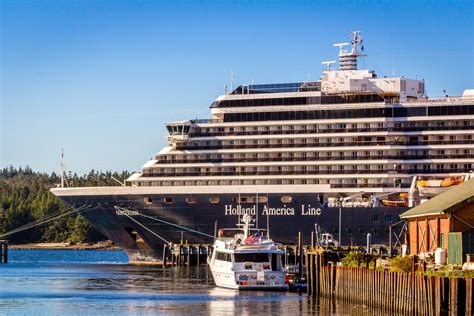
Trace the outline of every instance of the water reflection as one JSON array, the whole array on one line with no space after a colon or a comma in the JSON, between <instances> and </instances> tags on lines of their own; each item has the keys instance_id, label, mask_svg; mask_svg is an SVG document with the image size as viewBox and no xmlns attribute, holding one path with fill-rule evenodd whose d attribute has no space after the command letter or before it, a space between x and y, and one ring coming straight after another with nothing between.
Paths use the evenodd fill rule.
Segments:
<instances>
[{"instance_id":1,"label":"water reflection","mask_svg":"<svg viewBox=\"0 0 474 316\"><path fill-rule=\"evenodd\" d=\"M92 258L87 258L93 253L79 254L86 257L84 263L78 263L76 254L74 263L65 263L70 256L65 255L60 263L48 262L47 258L41 257L36 261L21 260L9 262L8 267L0 267L0 314L80 314L84 315L97 314L203 314L236 315L275 314L282 315L315 314L325 315L368 314L381 314L368 310L366 306L335 302L325 299L316 300L308 297L304 294L298 294L282 292L257 292L225 290L215 287L210 273L206 267L172 268L163 268L159 266L137 266L122 264L91 264ZM104 258L100 257L96 261L107 262ZM38 255L47 256L47 251Z\"/></svg>"}]
</instances>

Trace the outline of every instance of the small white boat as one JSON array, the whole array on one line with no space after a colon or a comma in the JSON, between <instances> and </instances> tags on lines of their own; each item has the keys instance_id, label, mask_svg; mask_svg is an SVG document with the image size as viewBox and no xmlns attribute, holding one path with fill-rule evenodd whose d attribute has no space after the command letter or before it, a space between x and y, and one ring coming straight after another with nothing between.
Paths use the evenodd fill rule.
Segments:
<instances>
[{"instance_id":1,"label":"small white boat","mask_svg":"<svg viewBox=\"0 0 474 316\"><path fill-rule=\"evenodd\" d=\"M285 281L285 272L282 263L282 256L285 252L278 248L276 244L269 238L267 230L250 228L252 219L249 215L244 215L239 228L235 229L220 229L210 257L208 257L208 262L215 284L220 287L239 290L285 290L289 288Z\"/></svg>"}]
</instances>

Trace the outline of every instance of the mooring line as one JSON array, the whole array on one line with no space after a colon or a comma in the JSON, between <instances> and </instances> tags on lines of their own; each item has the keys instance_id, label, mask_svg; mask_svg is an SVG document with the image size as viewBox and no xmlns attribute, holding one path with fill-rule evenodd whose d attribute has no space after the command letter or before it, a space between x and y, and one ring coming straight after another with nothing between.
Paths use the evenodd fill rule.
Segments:
<instances>
[{"instance_id":1,"label":"mooring line","mask_svg":"<svg viewBox=\"0 0 474 316\"><path fill-rule=\"evenodd\" d=\"M28 227L29 227L35 224L51 218L56 216L62 213L67 210L70 211L71 207L68 206L60 210L44 216L33 221L16 228L11 231L9 232L11 232Z\"/></svg>"},{"instance_id":2,"label":"mooring line","mask_svg":"<svg viewBox=\"0 0 474 316\"><path fill-rule=\"evenodd\" d=\"M130 216L126 214L125 215L125 216L139 225L145 229L149 232L163 241L167 244L169 244L169 241L168 241L164 238L159 235L151 230L152 229L147 228L147 227L136 220L134 219Z\"/></svg>"},{"instance_id":3,"label":"mooring line","mask_svg":"<svg viewBox=\"0 0 474 316\"><path fill-rule=\"evenodd\" d=\"M138 215L144 217L160 222L165 224L179 228L190 232L203 235L207 237L214 238L214 236L189 228L179 225L169 222L150 216L142 214L137 211ZM115 207L124 211L128 211L130 212L132 211L125 208L117 207L117 206Z\"/></svg>"},{"instance_id":4,"label":"mooring line","mask_svg":"<svg viewBox=\"0 0 474 316\"><path fill-rule=\"evenodd\" d=\"M37 223L33 224L35 221L32 222L12 230L6 233L0 235L0 237L3 237L11 235L20 232L36 227L65 216L71 215L75 213L81 213L86 211L90 209L92 207L89 205L85 206L85 205L75 209L74 209L65 213L63 213L55 217L47 219Z\"/></svg>"}]
</instances>

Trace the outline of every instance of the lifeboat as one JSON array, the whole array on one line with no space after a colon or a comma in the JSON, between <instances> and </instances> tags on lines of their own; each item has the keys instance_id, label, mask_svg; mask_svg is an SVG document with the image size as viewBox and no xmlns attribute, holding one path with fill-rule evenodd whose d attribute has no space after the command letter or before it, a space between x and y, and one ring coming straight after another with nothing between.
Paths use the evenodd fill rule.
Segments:
<instances>
[{"instance_id":1,"label":"lifeboat","mask_svg":"<svg viewBox=\"0 0 474 316\"><path fill-rule=\"evenodd\" d=\"M408 206L408 202L407 199L409 195L408 193L400 193L400 195L401 199L397 200L391 200L385 199L387 200L382 200L382 204L385 206L390 207L406 207Z\"/></svg>"},{"instance_id":2,"label":"lifeboat","mask_svg":"<svg viewBox=\"0 0 474 316\"><path fill-rule=\"evenodd\" d=\"M449 178L434 180L423 180L417 181L417 186L420 196L426 196L431 197L439 194L451 187L463 183L463 178L457 178L449 177Z\"/></svg>"}]
</instances>

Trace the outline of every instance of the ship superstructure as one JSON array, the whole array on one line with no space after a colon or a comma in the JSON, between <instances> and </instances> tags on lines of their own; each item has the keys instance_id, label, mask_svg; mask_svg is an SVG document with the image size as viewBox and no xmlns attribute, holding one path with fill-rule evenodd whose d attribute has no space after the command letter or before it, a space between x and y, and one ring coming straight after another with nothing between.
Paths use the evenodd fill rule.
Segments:
<instances>
[{"instance_id":1,"label":"ship superstructure","mask_svg":"<svg viewBox=\"0 0 474 316\"><path fill-rule=\"evenodd\" d=\"M70 204L87 201L100 204L102 223L97 224L98 217L90 218L91 223L113 239L115 235L108 232L107 221L114 221L135 240L124 247L136 247L137 238L144 242L138 253L156 249L149 230L175 240L180 230L161 222L141 222L146 218L134 218L139 224L129 220L130 216L117 218L116 206L148 216L212 234L214 220L230 223L246 212L257 217L261 225L284 225L275 239L280 242L293 239L298 231L309 230L315 222L332 233L345 234L346 243L358 243L370 230L382 241L388 233L387 228L408 205L407 194L411 194L410 204L417 203L421 198L412 194L414 179L427 178L460 177L474 169L474 98L468 91L464 96L433 99L426 97L424 80L395 77L378 77L373 71L357 69L357 58L363 56L361 32L351 32L351 43L336 44L339 49L339 70L330 70L331 62L324 62L328 67L319 81L289 83L241 85L229 93L218 97L211 105L211 118L167 123L168 145L142 167L142 171L131 176L121 188L86 188L54 189L54 193ZM347 225L338 224L336 207L343 207ZM382 201L391 201L390 207L383 207ZM183 229L190 240L194 235Z\"/></svg>"},{"instance_id":2,"label":"ship superstructure","mask_svg":"<svg viewBox=\"0 0 474 316\"><path fill-rule=\"evenodd\" d=\"M316 185L319 193L344 197L353 192L377 193L382 192L406 192L410 186L414 175L447 176L472 171L474 150L472 146L473 115L472 98L450 97L433 100L425 96L425 81L400 77L380 78L372 71L351 69L347 65L348 56L361 56L357 49L359 36L354 36L352 53L340 53L340 64L345 63L341 70L325 70L321 81L280 84L242 85L227 95L220 96L211 104L211 118L206 120L192 120L167 124L169 147L165 148L143 167L143 171L129 179L130 184L136 186L193 186Z\"/></svg>"}]
</instances>

